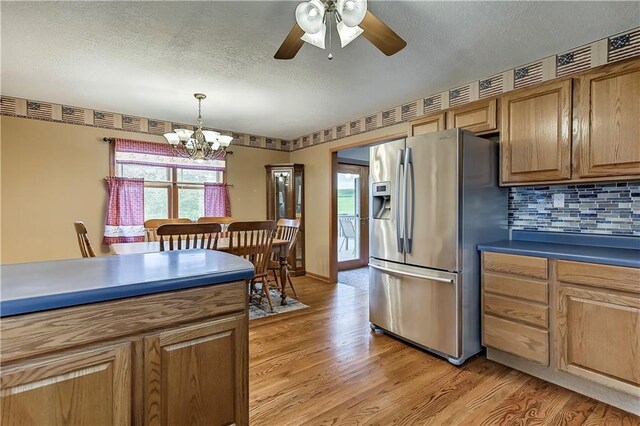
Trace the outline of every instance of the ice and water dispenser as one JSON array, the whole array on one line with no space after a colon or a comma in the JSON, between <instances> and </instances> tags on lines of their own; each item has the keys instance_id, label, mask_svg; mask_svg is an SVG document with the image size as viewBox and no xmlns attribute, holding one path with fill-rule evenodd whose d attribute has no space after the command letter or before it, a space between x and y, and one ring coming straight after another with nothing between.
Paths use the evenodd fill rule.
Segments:
<instances>
[{"instance_id":1,"label":"ice and water dispenser","mask_svg":"<svg viewBox=\"0 0 640 426\"><path fill-rule=\"evenodd\" d=\"M391 182L378 182L372 184L372 209L373 219L391 219Z\"/></svg>"}]
</instances>

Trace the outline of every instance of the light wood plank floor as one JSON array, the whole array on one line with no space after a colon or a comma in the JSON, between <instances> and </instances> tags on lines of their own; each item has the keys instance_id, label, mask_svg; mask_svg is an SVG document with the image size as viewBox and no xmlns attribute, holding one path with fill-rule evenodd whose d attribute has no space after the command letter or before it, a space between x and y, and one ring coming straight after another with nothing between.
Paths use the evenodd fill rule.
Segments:
<instances>
[{"instance_id":1,"label":"light wood plank floor","mask_svg":"<svg viewBox=\"0 0 640 426\"><path fill-rule=\"evenodd\" d=\"M331 285L303 277L295 280L300 299L311 308L250 322L250 420L252 425L557 425L640 425L640 418L594 400L492 362L480 355L459 368L386 335L373 332L369 329L367 291L344 285Z\"/></svg>"}]
</instances>

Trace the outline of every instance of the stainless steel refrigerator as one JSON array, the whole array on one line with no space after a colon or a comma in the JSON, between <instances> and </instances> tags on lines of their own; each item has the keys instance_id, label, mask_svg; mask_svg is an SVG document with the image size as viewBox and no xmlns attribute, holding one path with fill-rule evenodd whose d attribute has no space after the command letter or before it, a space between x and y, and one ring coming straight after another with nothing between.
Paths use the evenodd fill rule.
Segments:
<instances>
[{"instance_id":1,"label":"stainless steel refrigerator","mask_svg":"<svg viewBox=\"0 0 640 426\"><path fill-rule=\"evenodd\" d=\"M481 350L480 325L480 260L476 244L508 238L506 190L498 187L498 143L476 137L472 133L458 129L445 131L390 142L370 147L370 320L372 327L381 329L446 358L449 362L458 365Z\"/></svg>"}]
</instances>

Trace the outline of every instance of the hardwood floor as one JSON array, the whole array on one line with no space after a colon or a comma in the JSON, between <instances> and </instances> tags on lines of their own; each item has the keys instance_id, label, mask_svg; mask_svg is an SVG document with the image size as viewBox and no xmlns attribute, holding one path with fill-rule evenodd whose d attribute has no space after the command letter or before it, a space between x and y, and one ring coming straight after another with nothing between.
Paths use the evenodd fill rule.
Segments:
<instances>
[{"instance_id":1,"label":"hardwood floor","mask_svg":"<svg viewBox=\"0 0 640 426\"><path fill-rule=\"evenodd\" d=\"M255 425L523 425L640 425L640 418L589 398L511 369L478 356L459 369L443 360L369 328L366 291L346 285L331 285L305 277L294 279L300 299L311 308L250 322L250 424Z\"/></svg>"}]
</instances>

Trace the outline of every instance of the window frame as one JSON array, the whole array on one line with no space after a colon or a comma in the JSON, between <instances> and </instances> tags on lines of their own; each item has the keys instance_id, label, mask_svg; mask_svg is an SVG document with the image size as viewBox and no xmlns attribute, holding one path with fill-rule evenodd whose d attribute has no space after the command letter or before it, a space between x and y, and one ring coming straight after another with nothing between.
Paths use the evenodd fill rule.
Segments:
<instances>
[{"instance_id":1,"label":"window frame","mask_svg":"<svg viewBox=\"0 0 640 426\"><path fill-rule=\"evenodd\" d=\"M178 170L181 167L175 166L153 166L149 165L149 167L163 167L168 169L170 177L169 181L157 181L145 180L144 187L163 188L167 189L167 202L169 218L179 218L179 189L184 188L200 188L204 189L204 182L200 183L190 182L184 182L178 181ZM111 176L122 177L122 166L125 164L117 164L115 152L115 143L109 143L109 171ZM219 183L226 183L227 175L226 170L216 171L222 175Z\"/></svg>"}]
</instances>

